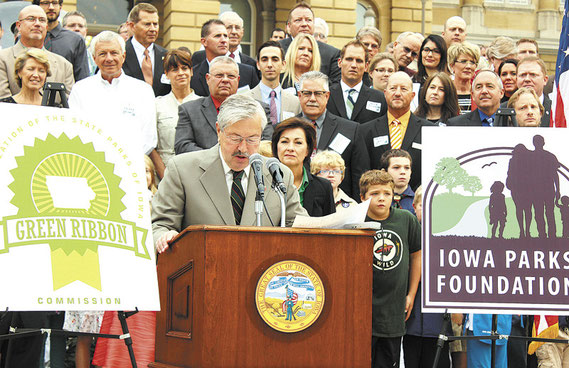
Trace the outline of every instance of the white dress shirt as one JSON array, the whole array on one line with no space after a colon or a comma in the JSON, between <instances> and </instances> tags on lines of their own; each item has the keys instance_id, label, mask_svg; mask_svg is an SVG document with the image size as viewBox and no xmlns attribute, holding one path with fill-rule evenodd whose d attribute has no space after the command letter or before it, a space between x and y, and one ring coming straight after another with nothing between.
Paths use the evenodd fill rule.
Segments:
<instances>
[{"instance_id":1,"label":"white dress shirt","mask_svg":"<svg viewBox=\"0 0 569 368\"><path fill-rule=\"evenodd\" d=\"M234 58L233 58L237 63L241 63L240 51L241 50L237 49L232 53L234 54ZM227 57L230 57L231 52L229 50L226 54Z\"/></svg>"},{"instance_id":2,"label":"white dress shirt","mask_svg":"<svg viewBox=\"0 0 569 368\"><path fill-rule=\"evenodd\" d=\"M181 103L176 98L173 92L171 92L164 96L158 96L155 101L156 105L156 118L158 138L156 149L165 165L168 161L174 155L175 131L178 121L178 109ZM201 97L192 92L183 99L182 103L194 100Z\"/></svg>"},{"instance_id":3,"label":"white dress shirt","mask_svg":"<svg viewBox=\"0 0 569 368\"><path fill-rule=\"evenodd\" d=\"M227 164L224 159L221 150L221 146L219 149L219 153L221 160L225 176L226 182L228 189L228 194L231 195L231 193L233 182L233 172L231 168ZM250 173L250 165L247 165L244 170L244 174L241 179L241 184L243 189L243 193L247 194L248 181L248 177Z\"/></svg>"},{"instance_id":4,"label":"white dress shirt","mask_svg":"<svg viewBox=\"0 0 569 368\"><path fill-rule=\"evenodd\" d=\"M79 111L87 116L92 115L114 120L118 124L127 124L133 127L137 127L141 133L142 148L145 154L150 154L157 144L155 97L152 87L143 81L128 76L123 72L110 83L103 79L100 72L95 75L84 79L78 82L73 86L69 99L69 105L71 109Z\"/></svg>"},{"instance_id":5,"label":"white dress shirt","mask_svg":"<svg viewBox=\"0 0 569 368\"><path fill-rule=\"evenodd\" d=\"M346 111L349 111L348 104L347 105L349 92L350 89L354 89L356 91L352 96L353 102L354 100L354 106L357 101L359 94L363 84L363 81L362 81L353 87L350 87L341 80L340 83L343 94L343 95Z\"/></svg>"},{"instance_id":6,"label":"white dress shirt","mask_svg":"<svg viewBox=\"0 0 569 368\"><path fill-rule=\"evenodd\" d=\"M132 43L139 65L142 70L142 64L144 57L144 55L145 47L137 41L135 37L131 37ZM154 43L152 43L148 48L150 60L151 60L152 67L152 71L154 74L155 57L153 49L154 49Z\"/></svg>"}]
</instances>

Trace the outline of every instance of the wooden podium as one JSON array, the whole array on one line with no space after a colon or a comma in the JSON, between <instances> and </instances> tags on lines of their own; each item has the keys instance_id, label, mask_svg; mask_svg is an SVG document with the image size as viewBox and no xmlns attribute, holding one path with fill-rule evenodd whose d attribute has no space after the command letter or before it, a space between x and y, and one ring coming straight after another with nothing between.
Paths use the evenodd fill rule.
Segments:
<instances>
[{"instance_id":1,"label":"wooden podium","mask_svg":"<svg viewBox=\"0 0 569 368\"><path fill-rule=\"evenodd\" d=\"M157 368L175 367L369 367L371 363L372 281L372 231L300 229L265 227L208 226L189 226L180 234L168 251L158 256L158 270L161 310L157 315L156 346L155 362L148 366ZM261 317L255 304L255 291L262 274L274 264L287 259L307 263L319 276L325 289L325 299L321 314L311 326L304 330L292 333L281 332L270 327Z\"/></svg>"}]
</instances>

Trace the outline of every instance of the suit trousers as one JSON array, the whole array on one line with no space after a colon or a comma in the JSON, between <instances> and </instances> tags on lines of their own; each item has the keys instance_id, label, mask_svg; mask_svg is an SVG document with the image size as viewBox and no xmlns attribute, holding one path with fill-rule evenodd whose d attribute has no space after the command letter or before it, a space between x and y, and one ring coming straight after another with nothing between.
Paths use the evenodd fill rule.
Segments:
<instances>
[{"instance_id":1,"label":"suit trousers","mask_svg":"<svg viewBox=\"0 0 569 368\"><path fill-rule=\"evenodd\" d=\"M33 368L40 367L44 367L44 358L46 335L42 334L30 337L10 339L8 345L8 351L6 359L6 368L25 367ZM32 312L13 312L12 317L11 326L28 329L50 328L55 329L62 329L64 320L64 312L56 312L34 311ZM66 340L64 336L51 336L50 343L50 367L55 368L64 368L65 346Z\"/></svg>"},{"instance_id":2,"label":"suit trousers","mask_svg":"<svg viewBox=\"0 0 569 368\"><path fill-rule=\"evenodd\" d=\"M400 364L401 337L380 337L372 336L372 368L399 368Z\"/></svg>"}]
</instances>

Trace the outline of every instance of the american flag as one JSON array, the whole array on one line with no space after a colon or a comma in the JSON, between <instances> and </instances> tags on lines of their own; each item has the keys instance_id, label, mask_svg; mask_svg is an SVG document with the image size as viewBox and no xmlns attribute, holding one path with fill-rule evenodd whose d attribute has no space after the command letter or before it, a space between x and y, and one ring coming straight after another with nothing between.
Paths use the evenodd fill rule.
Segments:
<instances>
[{"instance_id":1,"label":"american flag","mask_svg":"<svg viewBox=\"0 0 569 368\"><path fill-rule=\"evenodd\" d=\"M569 116L569 20L568 16L569 4L569 0L565 1L562 29L560 36L559 47L556 65L555 82L552 94L552 119L551 126L558 127L567 127L566 116Z\"/></svg>"},{"instance_id":2,"label":"american flag","mask_svg":"<svg viewBox=\"0 0 569 368\"><path fill-rule=\"evenodd\" d=\"M540 315L534 315L534 323L532 329L532 335L533 337L554 339L558 337L559 329L559 321L558 316ZM529 344L528 351L530 355L535 353L535 352L544 342L533 341Z\"/></svg>"},{"instance_id":3,"label":"american flag","mask_svg":"<svg viewBox=\"0 0 569 368\"><path fill-rule=\"evenodd\" d=\"M289 298L292 299L293 303L293 305L296 305L298 300L298 294L292 290L293 289L287 287L286 290L286 299L282 303L282 312L285 313L286 313L287 308L286 303Z\"/></svg>"}]
</instances>

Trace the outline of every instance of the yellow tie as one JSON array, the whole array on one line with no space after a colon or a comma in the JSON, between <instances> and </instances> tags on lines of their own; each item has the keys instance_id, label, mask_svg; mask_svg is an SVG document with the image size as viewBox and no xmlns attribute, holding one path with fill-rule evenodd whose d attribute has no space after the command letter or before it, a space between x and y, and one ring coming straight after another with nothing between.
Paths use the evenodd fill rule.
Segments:
<instances>
[{"instance_id":1,"label":"yellow tie","mask_svg":"<svg viewBox=\"0 0 569 368\"><path fill-rule=\"evenodd\" d=\"M145 49L144 54L144 56L141 67L143 75L145 82L152 86L153 82L153 77L151 60L150 58L148 49Z\"/></svg>"},{"instance_id":2,"label":"yellow tie","mask_svg":"<svg viewBox=\"0 0 569 368\"><path fill-rule=\"evenodd\" d=\"M391 141L391 148L394 149L400 149L402 144L402 138L403 140L400 124L401 126L401 122L396 119L394 119L391 123L390 135Z\"/></svg>"}]
</instances>

